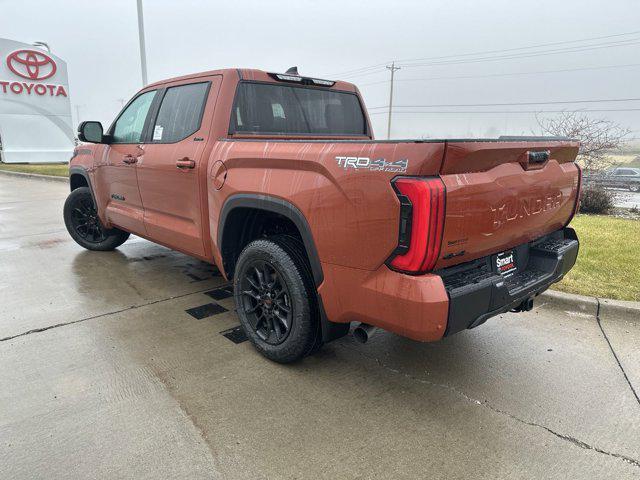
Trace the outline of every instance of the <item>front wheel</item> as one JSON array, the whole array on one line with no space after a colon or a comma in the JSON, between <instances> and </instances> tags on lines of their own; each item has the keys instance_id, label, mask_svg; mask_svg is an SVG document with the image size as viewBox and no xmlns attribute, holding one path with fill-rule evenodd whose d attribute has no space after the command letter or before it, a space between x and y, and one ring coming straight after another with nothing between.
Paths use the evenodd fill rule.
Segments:
<instances>
[{"instance_id":1,"label":"front wheel","mask_svg":"<svg viewBox=\"0 0 640 480\"><path fill-rule=\"evenodd\" d=\"M130 234L116 228L110 229L105 229L101 223L96 210L89 187L81 187L72 191L65 202L63 213L66 228L73 239L80 245L88 250L107 251L115 249L126 241Z\"/></svg>"},{"instance_id":2,"label":"front wheel","mask_svg":"<svg viewBox=\"0 0 640 480\"><path fill-rule=\"evenodd\" d=\"M244 248L237 261L234 277L234 294L237 311L243 329L257 350L267 358L280 363L289 363L300 359L316 350L320 344L319 320L315 289L309 268L297 247L296 240L290 237L282 236L269 239L261 239L252 242Z\"/></svg>"},{"instance_id":3,"label":"front wheel","mask_svg":"<svg viewBox=\"0 0 640 480\"><path fill-rule=\"evenodd\" d=\"M629 186L629 190L632 192L639 192L640 190L640 184L630 184Z\"/></svg>"}]
</instances>

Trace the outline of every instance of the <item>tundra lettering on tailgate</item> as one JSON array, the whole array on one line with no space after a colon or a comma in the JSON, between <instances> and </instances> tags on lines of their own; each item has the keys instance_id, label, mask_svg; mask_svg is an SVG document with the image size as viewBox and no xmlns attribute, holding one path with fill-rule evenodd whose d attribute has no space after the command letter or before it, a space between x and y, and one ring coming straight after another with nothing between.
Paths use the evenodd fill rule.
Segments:
<instances>
[{"instance_id":1,"label":"tundra lettering on tailgate","mask_svg":"<svg viewBox=\"0 0 640 480\"><path fill-rule=\"evenodd\" d=\"M519 219L525 218L555 209L560 207L562 203L562 192L558 192L553 194L548 194L544 196L529 197L523 198L511 197L498 206L492 206L491 209L493 221L493 229L497 230L507 223Z\"/></svg>"}]
</instances>

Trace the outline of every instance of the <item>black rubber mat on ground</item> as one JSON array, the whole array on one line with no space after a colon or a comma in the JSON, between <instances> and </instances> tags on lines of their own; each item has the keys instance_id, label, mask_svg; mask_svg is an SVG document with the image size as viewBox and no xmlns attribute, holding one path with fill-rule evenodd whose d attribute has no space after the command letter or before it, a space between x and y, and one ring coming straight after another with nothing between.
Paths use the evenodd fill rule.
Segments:
<instances>
[{"instance_id":1,"label":"black rubber mat on ground","mask_svg":"<svg viewBox=\"0 0 640 480\"><path fill-rule=\"evenodd\" d=\"M232 328L221 332L220 333L228 339L237 344L241 343L248 340L242 328L238 324L238 326Z\"/></svg>"},{"instance_id":2,"label":"black rubber mat on ground","mask_svg":"<svg viewBox=\"0 0 640 480\"><path fill-rule=\"evenodd\" d=\"M223 286L203 293L209 296L215 300L220 300L228 298L233 296L233 291L231 286Z\"/></svg>"},{"instance_id":3,"label":"black rubber mat on ground","mask_svg":"<svg viewBox=\"0 0 640 480\"><path fill-rule=\"evenodd\" d=\"M228 311L229 310L216 303L210 303L203 305L185 310L188 314L197 319L202 319L208 317Z\"/></svg>"}]
</instances>

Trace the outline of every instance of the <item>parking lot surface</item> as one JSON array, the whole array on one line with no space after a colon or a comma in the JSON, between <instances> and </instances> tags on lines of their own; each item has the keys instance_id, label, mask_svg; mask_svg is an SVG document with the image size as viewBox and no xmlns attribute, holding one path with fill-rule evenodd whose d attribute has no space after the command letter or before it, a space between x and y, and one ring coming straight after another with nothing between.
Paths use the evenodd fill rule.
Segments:
<instances>
[{"instance_id":1,"label":"parking lot surface","mask_svg":"<svg viewBox=\"0 0 640 480\"><path fill-rule=\"evenodd\" d=\"M640 192L632 192L620 189L610 189L614 194L614 205L618 207L630 209L631 208L640 208Z\"/></svg>"},{"instance_id":2,"label":"parking lot surface","mask_svg":"<svg viewBox=\"0 0 640 480\"><path fill-rule=\"evenodd\" d=\"M640 478L640 404L636 395L640 388L640 322L600 314L596 301L577 311L569 304L539 302L531 313L503 315L480 327L432 344L421 344L382 332L364 346L345 336L299 364L284 366L265 361L233 328L239 325L225 281L211 266L135 237L113 252L84 252L65 232L61 210L69 188L64 184L0 176L0 468L5 479L102 478L188 479L333 478Z\"/></svg>"}]
</instances>

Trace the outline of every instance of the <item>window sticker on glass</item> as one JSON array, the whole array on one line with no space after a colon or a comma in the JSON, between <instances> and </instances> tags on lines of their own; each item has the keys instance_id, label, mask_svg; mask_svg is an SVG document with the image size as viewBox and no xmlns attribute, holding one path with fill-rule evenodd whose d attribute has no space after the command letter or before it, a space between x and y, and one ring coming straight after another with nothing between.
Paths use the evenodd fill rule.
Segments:
<instances>
[{"instance_id":1,"label":"window sticker on glass","mask_svg":"<svg viewBox=\"0 0 640 480\"><path fill-rule=\"evenodd\" d=\"M279 103L276 103L272 104L272 109L273 117L276 118L281 118L286 119L286 118L283 106Z\"/></svg>"},{"instance_id":2,"label":"window sticker on glass","mask_svg":"<svg viewBox=\"0 0 640 480\"><path fill-rule=\"evenodd\" d=\"M157 141L162 140L163 128L162 126L158 125L156 125L154 129L153 136L153 141Z\"/></svg>"}]
</instances>

